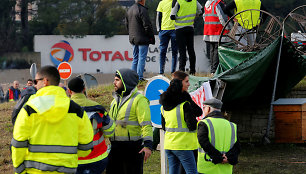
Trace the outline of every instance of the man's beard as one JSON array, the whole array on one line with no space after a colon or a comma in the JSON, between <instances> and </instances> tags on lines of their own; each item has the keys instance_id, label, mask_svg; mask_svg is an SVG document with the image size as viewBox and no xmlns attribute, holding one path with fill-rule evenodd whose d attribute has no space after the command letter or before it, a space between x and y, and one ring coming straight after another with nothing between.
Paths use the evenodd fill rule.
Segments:
<instances>
[{"instance_id":1,"label":"man's beard","mask_svg":"<svg viewBox=\"0 0 306 174\"><path fill-rule=\"evenodd\" d=\"M116 93L121 95L123 90L123 87L119 88L116 90L115 91Z\"/></svg>"}]
</instances>

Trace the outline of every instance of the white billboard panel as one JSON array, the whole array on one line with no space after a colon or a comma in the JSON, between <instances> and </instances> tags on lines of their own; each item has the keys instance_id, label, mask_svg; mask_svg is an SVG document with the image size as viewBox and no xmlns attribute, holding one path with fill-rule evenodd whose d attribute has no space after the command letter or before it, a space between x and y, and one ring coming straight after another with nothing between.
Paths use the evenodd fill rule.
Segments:
<instances>
[{"instance_id":1,"label":"white billboard panel","mask_svg":"<svg viewBox=\"0 0 306 174\"><path fill-rule=\"evenodd\" d=\"M107 73L114 73L116 69L125 68L131 68L133 56L133 49L129 41L128 35L118 35L108 38L102 35L89 35L82 38L67 38L61 35L36 35L34 39L34 52L41 52L41 66L49 65L53 65L57 66L60 62L65 61L69 62L72 67L74 73L94 73L98 72ZM196 72L209 72L210 69L208 60L204 54L204 41L202 40L202 36L195 36L196 66ZM160 51L159 46L159 40L158 36L154 36L156 41L155 45L150 45L145 68L146 72L159 73L159 55ZM171 52L170 42L167 54L168 59L166 63L165 72L171 72L171 61L172 57ZM186 68L189 68L189 62L187 62ZM177 68L178 70L178 63Z\"/></svg>"}]
</instances>

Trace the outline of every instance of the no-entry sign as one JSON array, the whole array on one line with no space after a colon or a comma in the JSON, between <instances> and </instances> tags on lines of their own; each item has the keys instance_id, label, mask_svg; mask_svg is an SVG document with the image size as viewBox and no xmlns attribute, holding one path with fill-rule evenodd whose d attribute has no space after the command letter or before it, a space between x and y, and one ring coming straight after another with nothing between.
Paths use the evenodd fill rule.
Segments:
<instances>
[{"instance_id":1,"label":"no-entry sign","mask_svg":"<svg viewBox=\"0 0 306 174\"><path fill-rule=\"evenodd\" d=\"M63 62L59 64L57 68L59 72L61 79L66 80L70 77L72 73L72 69L70 64L67 62Z\"/></svg>"}]
</instances>

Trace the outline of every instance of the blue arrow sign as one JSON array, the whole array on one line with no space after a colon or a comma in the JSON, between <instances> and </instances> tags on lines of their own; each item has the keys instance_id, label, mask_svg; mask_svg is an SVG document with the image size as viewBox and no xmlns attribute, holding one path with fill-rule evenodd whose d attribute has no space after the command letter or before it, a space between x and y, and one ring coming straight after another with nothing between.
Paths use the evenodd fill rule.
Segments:
<instances>
[{"instance_id":1,"label":"blue arrow sign","mask_svg":"<svg viewBox=\"0 0 306 174\"><path fill-rule=\"evenodd\" d=\"M153 127L161 128L161 113L160 109L161 105L159 103L160 95L165 91L166 91L170 83L170 80L167 78L163 76L159 75L159 76L152 77L148 82L145 88L144 94L148 99L150 102L151 119Z\"/></svg>"}]
</instances>

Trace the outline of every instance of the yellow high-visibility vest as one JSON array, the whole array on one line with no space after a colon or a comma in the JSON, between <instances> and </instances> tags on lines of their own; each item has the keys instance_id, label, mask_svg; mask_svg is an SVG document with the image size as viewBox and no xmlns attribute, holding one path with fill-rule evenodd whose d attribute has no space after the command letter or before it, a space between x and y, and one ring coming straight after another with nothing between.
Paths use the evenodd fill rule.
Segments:
<instances>
[{"instance_id":1,"label":"yellow high-visibility vest","mask_svg":"<svg viewBox=\"0 0 306 174\"><path fill-rule=\"evenodd\" d=\"M241 26L246 29L251 29L256 26L260 23L260 11L251 10L253 11L248 11L244 12L239 15L236 16L236 18ZM261 1L259 0L235 0L236 6L236 10L235 14L248 9L255 9L260 10L261 5Z\"/></svg>"},{"instance_id":2,"label":"yellow high-visibility vest","mask_svg":"<svg viewBox=\"0 0 306 174\"><path fill-rule=\"evenodd\" d=\"M173 150L193 150L197 149L197 140L196 131L190 131L188 128L186 123L184 119L184 114L183 105L187 102L183 102L171 110L169 111L165 111L161 106L161 111L165 120L165 127L166 131L164 141L164 149Z\"/></svg>"},{"instance_id":3,"label":"yellow high-visibility vest","mask_svg":"<svg viewBox=\"0 0 306 174\"><path fill-rule=\"evenodd\" d=\"M223 118L208 118L200 121L204 122L207 125L209 133L208 134L209 140L212 145L213 146L219 151L222 153L225 153L229 151L234 145L237 140L237 129L236 124L230 122ZM233 166L227 163L228 164L215 164L210 161L206 161L205 158L205 152L201 146L199 144L198 153L198 161L197 165L198 171L199 173L212 174L231 174ZM209 155L206 154L206 159L210 159Z\"/></svg>"},{"instance_id":4,"label":"yellow high-visibility vest","mask_svg":"<svg viewBox=\"0 0 306 174\"><path fill-rule=\"evenodd\" d=\"M197 1L195 0L190 1L192 2L188 2L184 0L178 0L177 2L179 3L180 7L179 12L178 10L177 15L175 21L175 25L178 26L186 26L193 25L195 17L196 17L197 3Z\"/></svg>"}]
</instances>

